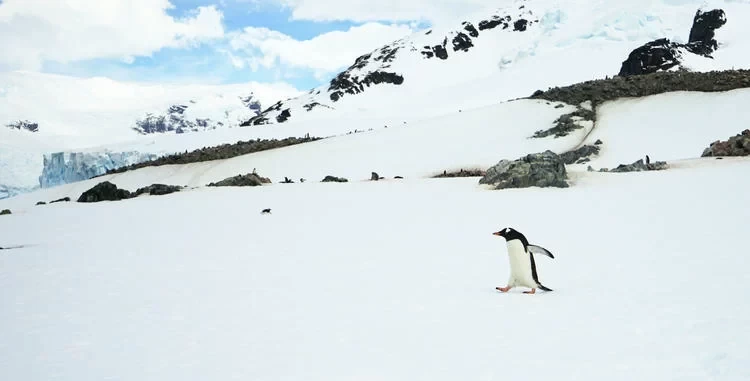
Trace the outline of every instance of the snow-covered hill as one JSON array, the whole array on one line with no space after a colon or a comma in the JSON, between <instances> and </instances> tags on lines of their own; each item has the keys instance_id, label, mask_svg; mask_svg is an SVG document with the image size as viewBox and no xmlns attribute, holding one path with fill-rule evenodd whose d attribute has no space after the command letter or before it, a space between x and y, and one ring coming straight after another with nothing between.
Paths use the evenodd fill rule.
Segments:
<instances>
[{"instance_id":1,"label":"snow-covered hill","mask_svg":"<svg viewBox=\"0 0 750 381\"><path fill-rule=\"evenodd\" d=\"M676 43L687 43L697 10L719 8L725 11L727 23L715 32L718 48L709 59L683 50L680 68L702 71L750 67L750 40L746 20L750 18L750 4L746 1L718 1L682 0L659 2L640 0L621 2L583 0L561 1L539 0L515 0L498 9L492 9L469 20L459 21L452 27L430 29L396 41L357 58L352 65L329 82L302 95L275 103L260 115L245 121L246 125L281 123L293 120L315 120L364 113L386 117L408 119L416 115L435 115L456 110L479 107L509 99L528 96L536 90L616 75L631 51L652 40L666 38Z\"/></svg>"},{"instance_id":2,"label":"snow-covered hill","mask_svg":"<svg viewBox=\"0 0 750 381\"><path fill-rule=\"evenodd\" d=\"M739 249L745 245L743 230L750 216L745 191L750 158L698 158L709 142L746 128L750 89L720 93L674 93L606 103L599 108L595 130L577 130L564 138L528 138L574 107L541 100L514 101L407 124L208 163L147 168L42 190L0 201L0 209L11 208L14 214L0 217L0 246L26 246L0 252L0 373L3 379L46 380L116 379L131 380L273 379L278 380L428 380L541 378L558 380L709 379L736 381L750 378L749 307L742 293L750 284ZM424 179L444 169L491 165L499 160L549 148L562 152L596 136L603 140L601 156L590 163L596 167L635 160L644 156L669 160L669 170L637 173L601 173L570 165L570 187L493 191L477 184L478 178ZM507 279L509 268L504 241L489 234L510 225L553 252L556 259L538 258L539 279L556 291L531 295L495 292ZM130 189L155 182L199 187L166 196L145 196L120 202L33 204L66 196L74 197L103 179ZM254 169L278 182L283 176L308 178L308 182L245 188L204 188L205 183ZM350 177L350 183L318 183L324 174ZM366 182L373 169L387 179Z\"/></svg>"}]
</instances>

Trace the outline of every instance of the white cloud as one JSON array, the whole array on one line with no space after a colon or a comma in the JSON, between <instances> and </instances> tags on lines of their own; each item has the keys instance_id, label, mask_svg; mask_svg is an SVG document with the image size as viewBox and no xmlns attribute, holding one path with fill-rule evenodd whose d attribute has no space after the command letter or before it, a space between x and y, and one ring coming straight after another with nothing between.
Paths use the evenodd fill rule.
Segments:
<instances>
[{"instance_id":1,"label":"white cloud","mask_svg":"<svg viewBox=\"0 0 750 381\"><path fill-rule=\"evenodd\" d=\"M167 10L174 6L167 0L3 0L0 5L0 68L38 70L44 61L55 61L63 63L96 58L117 59L132 62L134 56L146 56L166 47L187 47L201 42L223 37L222 13L213 6L194 9L187 17L177 19L167 14Z\"/></svg>"},{"instance_id":2,"label":"white cloud","mask_svg":"<svg viewBox=\"0 0 750 381\"><path fill-rule=\"evenodd\" d=\"M484 0L382 0L375 2L368 0L265 0L291 9L293 19L321 21L347 20L356 22L377 21L411 21L415 20L426 21L434 24L449 21L455 21L464 16L488 8L495 8L510 4L512 1L488 2Z\"/></svg>"},{"instance_id":3,"label":"white cloud","mask_svg":"<svg viewBox=\"0 0 750 381\"><path fill-rule=\"evenodd\" d=\"M297 40L285 34L265 28L248 27L239 32L229 33L229 49L225 52L235 67L249 67L254 71L262 67L268 69L280 66L286 69L301 69L310 70L319 78L351 64L356 57L409 34L413 30L407 25L389 25L378 23L367 23L360 26L351 27L348 31L334 31L322 34L308 40Z\"/></svg>"}]
</instances>

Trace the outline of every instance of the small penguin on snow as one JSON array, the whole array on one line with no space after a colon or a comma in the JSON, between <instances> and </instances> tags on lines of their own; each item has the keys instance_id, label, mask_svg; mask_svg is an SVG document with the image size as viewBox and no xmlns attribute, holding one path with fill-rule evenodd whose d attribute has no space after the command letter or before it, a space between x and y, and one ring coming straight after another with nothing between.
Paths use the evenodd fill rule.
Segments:
<instances>
[{"instance_id":1,"label":"small penguin on snow","mask_svg":"<svg viewBox=\"0 0 750 381\"><path fill-rule=\"evenodd\" d=\"M553 291L542 285L538 278L535 261L533 255L536 254L542 254L554 258L553 254L546 249L540 246L530 244L524 235L512 228L509 227L492 234L506 238L506 241L510 265L510 275L506 287L496 287L496 289L502 292L507 292L514 287L521 286L531 288L531 291L524 291L525 294L534 294L538 288L544 291Z\"/></svg>"}]
</instances>

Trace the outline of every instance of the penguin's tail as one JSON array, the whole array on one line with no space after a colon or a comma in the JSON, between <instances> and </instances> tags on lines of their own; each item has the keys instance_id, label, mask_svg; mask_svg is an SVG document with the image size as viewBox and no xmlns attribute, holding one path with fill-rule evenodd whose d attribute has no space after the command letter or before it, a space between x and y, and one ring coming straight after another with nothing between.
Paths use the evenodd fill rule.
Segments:
<instances>
[{"instance_id":1,"label":"penguin's tail","mask_svg":"<svg viewBox=\"0 0 750 381\"><path fill-rule=\"evenodd\" d=\"M539 289L544 290L542 291L546 291L548 292L553 291L553 290L547 287L540 284L539 285Z\"/></svg>"}]
</instances>

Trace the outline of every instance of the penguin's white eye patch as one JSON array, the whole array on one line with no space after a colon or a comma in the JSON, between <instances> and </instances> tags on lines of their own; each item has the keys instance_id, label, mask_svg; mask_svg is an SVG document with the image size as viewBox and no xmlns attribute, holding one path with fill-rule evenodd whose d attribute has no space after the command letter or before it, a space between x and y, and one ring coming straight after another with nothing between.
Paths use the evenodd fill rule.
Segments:
<instances>
[{"instance_id":1,"label":"penguin's white eye patch","mask_svg":"<svg viewBox=\"0 0 750 381\"><path fill-rule=\"evenodd\" d=\"M505 231L505 233L509 233L510 232L510 228L506 228Z\"/></svg>"}]
</instances>

